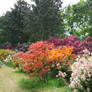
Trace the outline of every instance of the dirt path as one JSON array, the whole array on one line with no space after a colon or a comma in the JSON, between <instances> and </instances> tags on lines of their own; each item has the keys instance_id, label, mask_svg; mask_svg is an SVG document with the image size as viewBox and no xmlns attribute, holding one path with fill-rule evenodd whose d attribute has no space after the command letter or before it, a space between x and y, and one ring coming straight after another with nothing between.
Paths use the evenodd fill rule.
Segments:
<instances>
[{"instance_id":1,"label":"dirt path","mask_svg":"<svg viewBox=\"0 0 92 92\"><path fill-rule=\"evenodd\" d=\"M30 92L30 91L20 88L17 84L20 79L25 78L27 77L22 74L16 73L14 73L15 70L4 65L3 65L1 69L0 67L0 92Z\"/></svg>"}]
</instances>

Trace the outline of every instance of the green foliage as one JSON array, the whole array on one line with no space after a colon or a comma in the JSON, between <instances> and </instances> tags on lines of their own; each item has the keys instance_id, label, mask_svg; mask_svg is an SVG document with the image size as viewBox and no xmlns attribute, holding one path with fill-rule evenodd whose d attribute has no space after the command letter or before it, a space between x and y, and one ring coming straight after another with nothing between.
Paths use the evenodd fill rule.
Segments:
<instances>
[{"instance_id":1,"label":"green foliage","mask_svg":"<svg viewBox=\"0 0 92 92\"><path fill-rule=\"evenodd\" d=\"M62 87L61 90L61 92L72 92L72 89L67 87Z\"/></svg>"},{"instance_id":2,"label":"green foliage","mask_svg":"<svg viewBox=\"0 0 92 92\"><path fill-rule=\"evenodd\" d=\"M0 61L5 65L10 67L15 68L15 66L12 61L6 60L8 61L5 60Z\"/></svg>"},{"instance_id":3,"label":"green foliage","mask_svg":"<svg viewBox=\"0 0 92 92\"><path fill-rule=\"evenodd\" d=\"M5 16L0 17L0 29L3 29L4 38L1 39L6 39L6 41L12 43L14 45L16 45L19 41L20 43L25 42L29 41L28 40L32 42L34 42L40 40L44 40L54 36L58 36L62 34L63 34L64 30L63 17L63 13L61 8L62 6L61 7L62 3L61 0L31 0L34 1L35 5L29 4L24 0L18 0L14 6L15 7L11 9L11 11L6 13Z\"/></svg>"},{"instance_id":4,"label":"green foliage","mask_svg":"<svg viewBox=\"0 0 92 92\"><path fill-rule=\"evenodd\" d=\"M23 88L28 89L34 90L35 88L37 90L43 88L56 88L54 87L59 88L63 86L66 86L65 80L61 79L63 80L50 79L49 79L47 83L45 83L36 79L37 80L33 79L23 79L19 81L18 85Z\"/></svg>"},{"instance_id":5,"label":"green foliage","mask_svg":"<svg viewBox=\"0 0 92 92\"><path fill-rule=\"evenodd\" d=\"M87 0L86 4L87 10L87 14L89 18L89 27L88 32L89 36L92 36L92 0Z\"/></svg>"},{"instance_id":6,"label":"green foliage","mask_svg":"<svg viewBox=\"0 0 92 92\"><path fill-rule=\"evenodd\" d=\"M2 45L6 42L8 41L5 39L5 34L3 29L0 29L0 48L4 46Z\"/></svg>"},{"instance_id":7,"label":"green foliage","mask_svg":"<svg viewBox=\"0 0 92 92\"><path fill-rule=\"evenodd\" d=\"M81 0L80 2L74 5L70 6L67 7L65 11L66 28L67 32L67 33L71 34L69 35L75 34L79 36L81 40L85 39L87 36L91 36L92 32L91 30L92 30L91 28L90 28L92 24L91 19L92 21L91 17L92 13L91 5L92 6L91 2L92 2L91 0L86 0L88 1Z\"/></svg>"},{"instance_id":8,"label":"green foliage","mask_svg":"<svg viewBox=\"0 0 92 92\"><path fill-rule=\"evenodd\" d=\"M62 6L61 0L44 0L46 1L42 0L33 0L35 3L32 8L33 8L33 11L31 15L31 20L30 24L31 22L30 27L32 35L31 33L30 37L30 41L45 40L49 38L54 36L58 36L64 32L63 23L63 22L61 14L62 11L60 10L61 8L61 4Z\"/></svg>"}]
</instances>

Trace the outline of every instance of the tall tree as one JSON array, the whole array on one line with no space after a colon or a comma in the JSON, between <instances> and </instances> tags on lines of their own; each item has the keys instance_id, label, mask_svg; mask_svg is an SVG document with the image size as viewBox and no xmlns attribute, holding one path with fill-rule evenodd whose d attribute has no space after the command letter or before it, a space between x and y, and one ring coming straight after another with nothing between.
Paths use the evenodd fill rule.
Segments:
<instances>
[{"instance_id":1,"label":"tall tree","mask_svg":"<svg viewBox=\"0 0 92 92\"><path fill-rule=\"evenodd\" d=\"M45 40L49 38L49 37L58 36L64 32L63 24L62 15L61 17L62 8L61 10L62 4L61 0L31 0L35 2L35 5L33 5L33 16L34 24L33 22L32 27L33 31L35 31L33 34L34 37L35 35L35 39L34 40L38 39L39 41L40 39Z\"/></svg>"},{"instance_id":2,"label":"tall tree","mask_svg":"<svg viewBox=\"0 0 92 92\"><path fill-rule=\"evenodd\" d=\"M13 44L15 44L19 42L23 42L28 40L28 36L29 36L26 28L27 24L26 21L30 20L29 19L30 8L28 4L28 3L23 0L21 0L17 1L17 2L14 7L13 9L12 7L12 11L8 13L8 17L7 17L5 22L6 24L5 31L6 29L7 33L8 37L7 36L8 41L12 43Z\"/></svg>"}]
</instances>

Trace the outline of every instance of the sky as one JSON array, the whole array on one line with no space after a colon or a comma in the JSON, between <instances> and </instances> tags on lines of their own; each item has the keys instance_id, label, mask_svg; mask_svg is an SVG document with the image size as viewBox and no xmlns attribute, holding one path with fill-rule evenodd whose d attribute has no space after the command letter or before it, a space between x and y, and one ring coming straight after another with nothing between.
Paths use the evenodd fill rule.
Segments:
<instances>
[{"instance_id":1,"label":"sky","mask_svg":"<svg viewBox=\"0 0 92 92\"><path fill-rule=\"evenodd\" d=\"M6 12L6 11L10 11L12 7L13 7L15 2L17 1L15 0L0 0L0 16L4 15ZM62 0L63 4L62 6L65 7L70 4L70 5L75 4L81 0ZM31 1L29 0L25 0L29 3Z\"/></svg>"}]
</instances>

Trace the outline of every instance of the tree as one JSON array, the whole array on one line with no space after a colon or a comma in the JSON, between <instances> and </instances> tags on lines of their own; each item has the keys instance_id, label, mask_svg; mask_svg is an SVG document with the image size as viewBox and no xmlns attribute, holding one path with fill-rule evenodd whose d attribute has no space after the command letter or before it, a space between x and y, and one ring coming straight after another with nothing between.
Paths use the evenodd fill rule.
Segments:
<instances>
[{"instance_id":1,"label":"tree","mask_svg":"<svg viewBox=\"0 0 92 92\"><path fill-rule=\"evenodd\" d=\"M15 7L11 9L11 11L6 13L5 16L0 19L1 23L0 26L1 27L4 29L6 40L7 38L7 41L15 45L15 43L16 45L19 41L20 43L28 41L28 39L31 41L45 40L51 37L55 37L60 35L63 34L64 30L63 19L63 13L61 7L62 9L62 4L61 0L33 0L35 4L34 5L30 4L30 5L26 2L23 0L18 0L14 6Z\"/></svg>"},{"instance_id":2,"label":"tree","mask_svg":"<svg viewBox=\"0 0 92 92\"><path fill-rule=\"evenodd\" d=\"M45 40L49 38L50 37L54 37L58 36L64 32L63 23L62 17L61 14L62 10L61 12L61 7L62 3L61 0L33 0L35 3L32 8L33 8L33 13L32 17L33 15L33 21L35 22L33 22L31 27L33 31L34 31L32 35L36 38L33 40Z\"/></svg>"},{"instance_id":3,"label":"tree","mask_svg":"<svg viewBox=\"0 0 92 92\"><path fill-rule=\"evenodd\" d=\"M8 17L9 12L6 12L8 13L4 16L1 16L0 18L0 46L3 47L1 45L3 45L7 42L7 38L9 38L5 36L7 35L8 37L7 32L4 30L7 24L6 25L6 21Z\"/></svg>"},{"instance_id":4,"label":"tree","mask_svg":"<svg viewBox=\"0 0 92 92\"><path fill-rule=\"evenodd\" d=\"M74 5L70 6L67 7L65 11L65 18L67 27L66 25L66 28L68 29L66 29L71 35L74 34L78 35L81 39L83 39L90 34L89 33L88 31L89 29L90 24L89 26L89 16L90 16L88 12L88 9L87 2L83 1L85 0L80 0L80 2Z\"/></svg>"},{"instance_id":5,"label":"tree","mask_svg":"<svg viewBox=\"0 0 92 92\"><path fill-rule=\"evenodd\" d=\"M13 44L17 44L19 41L21 43L27 41L29 36L29 34L27 28L27 22L25 22L29 20L30 7L27 2L24 1L24 0L21 0L17 1L18 2L14 5L14 9L13 7L11 12L8 12L8 15L7 12L5 16L7 16L6 20L5 21L6 26L4 28L7 33L7 34L6 37L7 35L7 40Z\"/></svg>"}]
</instances>

